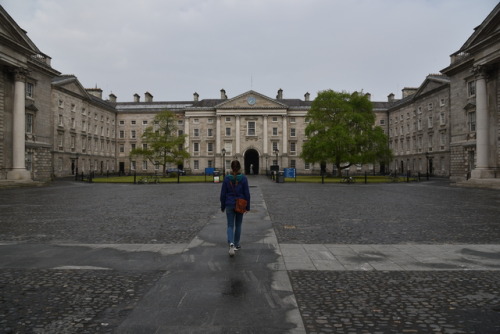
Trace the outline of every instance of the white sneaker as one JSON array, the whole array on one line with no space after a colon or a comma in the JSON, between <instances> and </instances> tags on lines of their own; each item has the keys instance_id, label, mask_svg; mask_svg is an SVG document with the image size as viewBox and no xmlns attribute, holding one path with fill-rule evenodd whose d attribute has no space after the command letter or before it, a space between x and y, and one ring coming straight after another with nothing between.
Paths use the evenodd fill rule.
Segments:
<instances>
[{"instance_id":1,"label":"white sneaker","mask_svg":"<svg viewBox=\"0 0 500 334\"><path fill-rule=\"evenodd\" d=\"M232 257L235 255L235 247L233 243L231 243L229 247L229 256Z\"/></svg>"}]
</instances>

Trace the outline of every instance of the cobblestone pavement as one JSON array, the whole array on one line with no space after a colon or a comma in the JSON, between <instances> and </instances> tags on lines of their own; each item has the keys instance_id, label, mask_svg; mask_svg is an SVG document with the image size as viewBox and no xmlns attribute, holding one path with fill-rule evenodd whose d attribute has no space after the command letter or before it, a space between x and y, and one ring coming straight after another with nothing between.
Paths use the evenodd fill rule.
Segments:
<instances>
[{"instance_id":1,"label":"cobblestone pavement","mask_svg":"<svg viewBox=\"0 0 500 334\"><path fill-rule=\"evenodd\" d=\"M403 266L387 271L375 266L350 267L344 265L343 270L301 270L288 268L288 278L271 282L269 278L287 269L287 251L297 246L307 250L326 247L341 260L338 250L346 246L357 252L364 245L386 250L398 244L402 247L419 246L470 245L469 252L461 261L467 261L475 245L498 245L500 240L500 192L494 190L451 187L442 182L427 182L407 184L353 185L273 183L262 177L250 177L251 193L262 198L264 211L258 206L247 215L244 233L247 243L236 257L241 263L228 263L224 242L212 241L205 235L207 226L223 226L224 218L218 207L219 186L212 184L116 185L57 182L49 187L0 189L0 333L172 333L171 328L160 322L171 321L178 325L176 333L500 333L500 295L499 254L493 252L486 261L492 270L465 271L457 264L422 271ZM240 302L245 303L246 328L229 328L224 323ZM290 305L280 298L296 304L303 322L303 329L290 330L292 322L280 312L290 312ZM134 330L124 323L161 315L148 329ZM254 225L271 227L272 236L263 244ZM370 250L354 260L380 261L380 254ZM222 298L212 290L204 297L203 281L222 289ZM225 305L223 314L203 308L213 307L214 300ZM166 291L179 299L150 301ZM189 282L186 286L169 280L172 275ZM288 280L294 295L288 296L286 285ZM228 268L236 271L233 277L223 272ZM182 315L190 301L196 305ZM282 256L277 257L279 244L283 245ZM158 308L168 306L168 312L161 313ZM78 258L79 267L70 266ZM165 319L166 314L181 318ZM262 320L252 322L253 314ZM264 309L258 298L266 300ZM281 327L276 319L288 323ZM182 290L192 287L192 294ZM188 271L194 264L197 271Z\"/></svg>"}]
</instances>

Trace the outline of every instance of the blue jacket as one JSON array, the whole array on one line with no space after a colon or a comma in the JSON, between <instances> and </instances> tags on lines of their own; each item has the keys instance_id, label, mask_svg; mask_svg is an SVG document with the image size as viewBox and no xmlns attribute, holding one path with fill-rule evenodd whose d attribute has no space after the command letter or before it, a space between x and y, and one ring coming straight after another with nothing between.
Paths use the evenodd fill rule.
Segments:
<instances>
[{"instance_id":1,"label":"blue jacket","mask_svg":"<svg viewBox=\"0 0 500 334\"><path fill-rule=\"evenodd\" d=\"M243 198L247 200L247 211L250 211L250 195L248 181L245 175L239 174L235 177L231 174L226 176L223 182L221 190L220 198L221 206L221 210L225 210L226 207L235 207L236 198ZM236 180L238 181L236 185Z\"/></svg>"}]
</instances>

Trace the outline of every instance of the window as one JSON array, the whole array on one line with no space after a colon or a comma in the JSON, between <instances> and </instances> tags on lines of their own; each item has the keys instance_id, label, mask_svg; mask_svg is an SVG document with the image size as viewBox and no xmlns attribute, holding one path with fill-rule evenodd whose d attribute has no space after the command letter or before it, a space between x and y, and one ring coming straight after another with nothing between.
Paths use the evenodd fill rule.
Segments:
<instances>
[{"instance_id":1,"label":"window","mask_svg":"<svg viewBox=\"0 0 500 334\"><path fill-rule=\"evenodd\" d=\"M296 121L295 117L291 117L290 119L290 123L296 123Z\"/></svg>"},{"instance_id":2,"label":"window","mask_svg":"<svg viewBox=\"0 0 500 334\"><path fill-rule=\"evenodd\" d=\"M136 161L131 161L131 168L132 170L136 170Z\"/></svg>"},{"instance_id":3,"label":"window","mask_svg":"<svg viewBox=\"0 0 500 334\"><path fill-rule=\"evenodd\" d=\"M178 135L179 137L183 135L184 133L184 131L182 130L178 130Z\"/></svg>"},{"instance_id":4,"label":"window","mask_svg":"<svg viewBox=\"0 0 500 334\"><path fill-rule=\"evenodd\" d=\"M76 105L75 104L71 104L71 112L76 112Z\"/></svg>"},{"instance_id":5,"label":"window","mask_svg":"<svg viewBox=\"0 0 500 334\"><path fill-rule=\"evenodd\" d=\"M296 129L295 128L291 128L290 131L290 135L291 137L295 137L296 135Z\"/></svg>"},{"instance_id":6,"label":"window","mask_svg":"<svg viewBox=\"0 0 500 334\"><path fill-rule=\"evenodd\" d=\"M417 121L417 130L422 130L422 121L420 117Z\"/></svg>"},{"instance_id":7,"label":"window","mask_svg":"<svg viewBox=\"0 0 500 334\"><path fill-rule=\"evenodd\" d=\"M82 108L82 111L81 111L84 116L86 113L86 109L84 108Z\"/></svg>"},{"instance_id":8,"label":"window","mask_svg":"<svg viewBox=\"0 0 500 334\"><path fill-rule=\"evenodd\" d=\"M430 110L428 111L433 110L433 103L429 103L428 106L428 110Z\"/></svg>"},{"instance_id":9,"label":"window","mask_svg":"<svg viewBox=\"0 0 500 334\"><path fill-rule=\"evenodd\" d=\"M136 149L136 145L137 144L133 143L131 145L131 150L135 150Z\"/></svg>"},{"instance_id":10,"label":"window","mask_svg":"<svg viewBox=\"0 0 500 334\"><path fill-rule=\"evenodd\" d=\"M385 121L386 120L382 119L379 121L379 125L385 125Z\"/></svg>"},{"instance_id":11,"label":"window","mask_svg":"<svg viewBox=\"0 0 500 334\"><path fill-rule=\"evenodd\" d=\"M31 98L35 97L34 96L34 84L30 82L26 83L26 97Z\"/></svg>"},{"instance_id":12,"label":"window","mask_svg":"<svg viewBox=\"0 0 500 334\"><path fill-rule=\"evenodd\" d=\"M272 142L272 148L273 154L278 148L279 150L278 146L278 142Z\"/></svg>"},{"instance_id":13,"label":"window","mask_svg":"<svg viewBox=\"0 0 500 334\"><path fill-rule=\"evenodd\" d=\"M147 150L148 148L148 144L146 143L144 143L142 144L143 148L142 146L143 150Z\"/></svg>"},{"instance_id":14,"label":"window","mask_svg":"<svg viewBox=\"0 0 500 334\"><path fill-rule=\"evenodd\" d=\"M120 120L119 123L119 125L124 125L125 121L124 123L124 120Z\"/></svg>"},{"instance_id":15,"label":"window","mask_svg":"<svg viewBox=\"0 0 500 334\"><path fill-rule=\"evenodd\" d=\"M213 153L213 142L208 142L207 145L207 150L209 153Z\"/></svg>"},{"instance_id":16,"label":"window","mask_svg":"<svg viewBox=\"0 0 500 334\"><path fill-rule=\"evenodd\" d=\"M33 127L34 115L30 113L27 113L26 116L26 133L30 133L29 134L33 133Z\"/></svg>"},{"instance_id":17,"label":"window","mask_svg":"<svg viewBox=\"0 0 500 334\"><path fill-rule=\"evenodd\" d=\"M443 112L442 111L439 115L439 117L440 125L444 125L446 124L445 113Z\"/></svg>"},{"instance_id":18,"label":"window","mask_svg":"<svg viewBox=\"0 0 500 334\"><path fill-rule=\"evenodd\" d=\"M278 117L274 116L273 118L272 116L272 122L278 122Z\"/></svg>"},{"instance_id":19,"label":"window","mask_svg":"<svg viewBox=\"0 0 500 334\"><path fill-rule=\"evenodd\" d=\"M200 119L197 118L193 119L193 124L199 124L199 120Z\"/></svg>"},{"instance_id":20,"label":"window","mask_svg":"<svg viewBox=\"0 0 500 334\"><path fill-rule=\"evenodd\" d=\"M63 100L59 99L58 102L58 106L59 108L63 108L64 107L64 103Z\"/></svg>"},{"instance_id":21,"label":"window","mask_svg":"<svg viewBox=\"0 0 500 334\"><path fill-rule=\"evenodd\" d=\"M136 120L131 120L131 125L136 125Z\"/></svg>"},{"instance_id":22,"label":"window","mask_svg":"<svg viewBox=\"0 0 500 334\"><path fill-rule=\"evenodd\" d=\"M273 127L272 130L272 134L273 136L277 136L278 134L278 128L277 127Z\"/></svg>"},{"instance_id":23,"label":"window","mask_svg":"<svg viewBox=\"0 0 500 334\"><path fill-rule=\"evenodd\" d=\"M194 160L194 168L195 170L199 170L199 160Z\"/></svg>"},{"instance_id":24,"label":"window","mask_svg":"<svg viewBox=\"0 0 500 334\"><path fill-rule=\"evenodd\" d=\"M225 128L225 135L227 136L231 136L231 128Z\"/></svg>"},{"instance_id":25,"label":"window","mask_svg":"<svg viewBox=\"0 0 500 334\"><path fill-rule=\"evenodd\" d=\"M76 125L75 118L71 118L71 128L74 129L75 129Z\"/></svg>"},{"instance_id":26,"label":"window","mask_svg":"<svg viewBox=\"0 0 500 334\"><path fill-rule=\"evenodd\" d=\"M290 162L290 168L296 168L296 160L292 159Z\"/></svg>"},{"instance_id":27,"label":"window","mask_svg":"<svg viewBox=\"0 0 500 334\"><path fill-rule=\"evenodd\" d=\"M58 118L58 125L62 127L63 125L63 116L61 113Z\"/></svg>"},{"instance_id":28,"label":"window","mask_svg":"<svg viewBox=\"0 0 500 334\"><path fill-rule=\"evenodd\" d=\"M149 124L148 123L148 121L147 120L143 120L142 124L145 125Z\"/></svg>"},{"instance_id":29,"label":"window","mask_svg":"<svg viewBox=\"0 0 500 334\"><path fill-rule=\"evenodd\" d=\"M433 116L428 116L428 128L432 128L433 126Z\"/></svg>"},{"instance_id":30,"label":"window","mask_svg":"<svg viewBox=\"0 0 500 334\"><path fill-rule=\"evenodd\" d=\"M124 153L124 146L122 143L119 147L119 151L120 153Z\"/></svg>"},{"instance_id":31,"label":"window","mask_svg":"<svg viewBox=\"0 0 500 334\"><path fill-rule=\"evenodd\" d=\"M225 122L231 122L231 117L226 117L225 120Z\"/></svg>"},{"instance_id":32,"label":"window","mask_svg":"<svg viewBox=\"0 0 500 334\"><path fill-rule=\"evenodd\" d=\"M75 144L76 140L75 136L71 136L70 139L70 148L74 150L75 148Z\"/></svg>"},{"instance_id":33,"label":"window","mask_svg":"<svg viewBox=\"0 0 500 334\"><path fill-rule=\"evenodd\" d=\"M125 136L124 137L124 132L125 131L121 130L119 132L119 138L123 139Z\"/></svg>"},{"instance_id":34,"label":"window","mask_svg":"<svg viewBox=\"0 0 500 334\"><path fill-rule=\"evenodd\" d=\"M210 118L207 120L208 124L213 124L213 120L214 119Z\"/></svg>"},{"instance_id":35,"label":"window","mask_svg":"<svg viewBox=\"0 0 500 334\"><path fill-rule=\"evenodd\" d=\"M131 138L134 139L136 138L136 130L131 130Z\"/></svg>"},{"instance_id":36,"label":"window","mask_svg":"<svg viewBox=\"0 0 500 334\"><path fill-rule=\"evenodd\" d=\"M310 170L310 163L306 162L304 164L304 169L306 170Z\"/></svg>"},{"instance_id":37,"label":"window","mask_svg":"<svg viewBox=\"0 0 500 334\"><path fill-rule=\"evenodd\" d=\"M207 165L208 168L212 168L213 166L213 160L208 160Z\"/></svg>"},{"instance_id":38,"label":"window","mask_svg":"<svg viewBox=\"0 0 500 334\"><path fill-rule=\"evenodd\" d=\"M209 128L208 130L207 128L207 136L209 137L213 137L213 129Z\"/></svg>"},{"instance_id":39,"label":"window","mask_svg":"<svg viewBox=\"0 0 500 334\"><path fill-rule=\"evenodd\" d=\"M441 107L445 106L445 100L446 99L442 98L440 100L440 105Z\"/></svg>"},{"instance_id":40,"label":"window","mask_svg":"<svg viewBox=\"0 0 500 334\"><path fill-rule=\"evenodd\" d=\"M194 131L193 135L195 137L199 137L199 130L200 129L196 128L192 130Z\"/></svg>"},{"instance_id":41,"label":"window","mask_svg":"<svg viewBox=\"0 0 500 334\"><path fill-rule=\"evenodd\" d=\"M142 164L142 168L143 170L147 170L148 168L148 162L147 160L143 160Z\"/></svg>"},{"instance_id":42,"label":"window","mask_svg":"<svg viewBox=\"0 0 500 334\"><path fill-rule=\"evenodd\" d=\"M468 97L474 97L476 94L476 82L474 81L470 81L467 83L467 87Z\"/></svg>"},{"instance_id":43,"label":"window","mask_svg":"<svg viewBox=\"0 0 500 334\"><path fill-rule=\"evenodd\" d=\"M247 124L247 135L250 136L254 136L256 135L255 128L256 122L254 121L249 121Z\"/></svg>"},{"instance_id":44,"label":"window","mask_svg":"<svg viewBox=\"0 0 500 334\"><path fill-rule=\"evenodd\" d=\"M295 142L291 142L290 145L290 151L292 152L296 152L296 144Z\"/></svg>"},{"instance_id":45,"label":"window","mask_svg":"<svg viewBox=\"0 0 500 334\"><path fill-rule=\"evenodd\" d=\"M468 119L469 131L474 132L476 131L476 112L474 111L468 113Z\"/></svg>"},{"instance_id":46,"label":"window","mask_svg":"<svg viewBox=\"0 0 500 334\"><path fill-rule=\"evenodd\" d=\"M193 142L193 151L195 152L199 152L199 143L195 142L194 144Z\"/></svg>"},{"instance_id":47,"label":"window","mask_svg":"<svg viewBox=\"0 0 500 334\"><path fill-rule=\"evenodd\" d=\"M226 149L226 154L231 154L232 152L232 142L225 142L224 145L225 151Z\"/></svg>"}]
</instances>

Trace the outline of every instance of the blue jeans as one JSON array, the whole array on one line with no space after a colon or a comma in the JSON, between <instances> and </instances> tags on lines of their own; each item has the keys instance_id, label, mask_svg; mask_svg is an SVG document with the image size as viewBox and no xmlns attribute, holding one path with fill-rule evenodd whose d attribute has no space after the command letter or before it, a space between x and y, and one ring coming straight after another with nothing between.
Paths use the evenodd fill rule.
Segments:
<instances>
[{"instance_id":1,"label":"blue jeans","mask_svg":"<svg viewBox=\"0 0 500 334\"><path fill-rule=\"evenodd\" d=\"M240 242L241 230L242 223L243 219L243 214L234 212L234 207L229 206L225 208L227 220L227 239L229 244L232 243L236 246L238 246Z\"/></svg>"}]
</instances>

